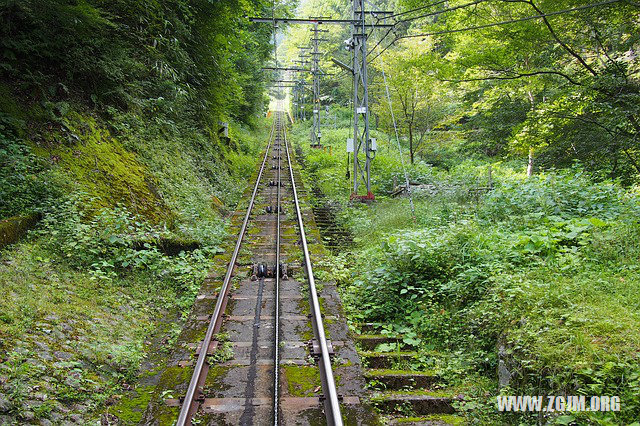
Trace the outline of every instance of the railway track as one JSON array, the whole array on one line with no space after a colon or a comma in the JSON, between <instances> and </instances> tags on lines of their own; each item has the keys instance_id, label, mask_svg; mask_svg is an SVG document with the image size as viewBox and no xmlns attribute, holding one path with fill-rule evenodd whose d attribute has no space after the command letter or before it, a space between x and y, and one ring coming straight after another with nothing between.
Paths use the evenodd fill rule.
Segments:
<instances>
[{"instance_id":1,"label":"railway track","mask_svg":"<svg viewBox=\"0 0 640 426\"><path fill-rule=\"evenodd\" d=\"M143 418L143 424L289 425L322 424L376 424L377 420L371 409L361 401L365 383L355 346L349 337L335 286L330 283L316 284L312 262L313 252L319 249L320 238L311 212L301 199L305 196L286 135L285 114L280 111L275 113L270 137L244 213L236 212L235 218L242 217L237 236L228 260L224 277L213 275L203 285L189 320L178 341L177 347L163 372ZM306 230L311 232L309 241Z\"/></svg>"}]
</instances>

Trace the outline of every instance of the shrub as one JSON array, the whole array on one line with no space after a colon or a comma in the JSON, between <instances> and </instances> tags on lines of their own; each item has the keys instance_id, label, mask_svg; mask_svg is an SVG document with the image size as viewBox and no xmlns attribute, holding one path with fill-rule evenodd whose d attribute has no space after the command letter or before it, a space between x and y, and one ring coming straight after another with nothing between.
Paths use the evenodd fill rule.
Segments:
<instances>
[{"instance_id":1,"label":"shrub","mask_svg":"<svg viewBox=\"0 0 640 426\"><path fill-rule=\"evenodd\" d=\"M0 219L16 215L40 210L44 202L52 197L57 193L55 185L52 183L51 176L44 173L49 168L44 160L34 155L26 142L17 136L14 126L19 124L0 113Z\"/></svg>"},{"instance_id":2,"label":"shrub","mask_svg":"<svg viewBox=\"0 0 640 426\"><path fill-rule=\"evenodd\" d=\"M93 217L85 217L82 207L85 203L83 194L76 194L50 207L44 217L39 228L35 233L39 236L44 248L55 254L75 268L88 270L94 279L111 280L119 274L125 274L129 271L148 271L158 276L169 277L176 287L190 294L196 291L207 272L211 255L219 249L215 246L208 245L190 252L181 251L177 256L171 257L164 254L158 248L160 239L175 237L167 229L151 225L136 217L123 207L102 210ZM218 227L218 239L222 234L222 228Z\"/></svg>"}]
</instances>

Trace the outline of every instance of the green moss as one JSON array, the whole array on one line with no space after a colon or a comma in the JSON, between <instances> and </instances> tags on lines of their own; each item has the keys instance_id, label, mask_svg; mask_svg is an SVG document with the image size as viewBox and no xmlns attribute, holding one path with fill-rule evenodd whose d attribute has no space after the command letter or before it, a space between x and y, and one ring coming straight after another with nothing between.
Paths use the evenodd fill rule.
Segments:
<instances>
[{"instance_id":1,"label":"green moss","mask_svg":"<svg viewBox=\"0 0 640 426\"><path fill-rule=\"evenodd\" d=\"M309 250L313 257L314 256L320 256L328 254L325 249L323 244L317 243L313 243L315 244L309 244L308 246Z\"/></svg>"},{"instance_id":2,"label":"green moss","mask_svg":"<svg viewBox=\"0 0 640 426\"><path fill-rule=\"evenodd\" d=\"M317 395L321 390L319 389L321 386L319 371L316 367L308 366L286 365L284 368L287 381L288 391L291 396L300 397L307 397Z\"/></svg>"},{"instance_id":3,"label":"green moss","mask_svg":"<svg viewBox=\"0 0 640 426\"><path fill-rule=\"evenodd\" d=\"M35 241L16 244L2 252L12 262L0 263L0 282L7 295L0 302L0 349L6 356L2 366L4 372L6 364L25 367L10 369L6 385L12 389L10 402L33 398L27 391L37 387L47 395L47 401L73 401L93 408L85 408L80 414L92 415L92 409L101 410L107 398L123 393L118 383L134 383L144 355L144 342L159 331L158 320L166 314L170 301L176 300L176 293L163 282L151 283L147 274L134 274L108 282L93 281L86 273L67 267L64 263L50 260L48 254ZM123 416L129 419L141 415L138 409L144 409L150 397L151 388L139 387L136 391L123 397L117 405ZM65 382L69 377L69 369L78 369L80 388L69 387ZM53 354L56 350L68 353L70 358L61 363ZM38 359L38 364L25 363L26 356ZM43 330L49 337L44 341L48 347L37 346L43 342ZM13 351L14 345L23 347L23 351ZM45 408L36 415L46 417ZM47 351L49 355L38 358ZM26 350L29 355L20 355Z\"/></svg>"},{"instance_id":4,"label":"green moss","mask_svg":"<svg viewBox=\"0 0 640 426\"><path fill-rule=\"evenodd\" d=\"M213 364L210 368L208 372L204 387L204 394L209 397L214 396L217 392L226 390L231 386L224 383L224 381L220 379L225 376L233 367L229 366L223 366Z\"/></svg>"},{"instance_id":5,"label":"green moss","mask_svg":"<svg viewBox=\"0 0 640 426\"><path fill-rule=\"evenodd\" d=\"M293 227L286 227L282 232L282 236L288 236L286 237L296 236L297 234L297 232L295 228Z\"/></svg>"},{"instance_id":6,"label":"green moss","mask_svg":"<svg viewBox=\"0 0 640 426\"><path fill-rule=\"evenodd\" d=\"M214 389L219 388L219 384L217 382L218 378L222 376L227 374L233 367L229 366L215 365L211 365L209 369L205 383L205 387Z\"/></svg>"},{"instance_id":7,"label":"green moss","mask_svg":"<svg viewBox=\"0 0 640 426\"><path fill-rule=\"evenodd\" d=\"M397 357L415 357L417 358L420 354L414 351L401 351L387 352L365 351L357 351L361 357L374 357L378 356Z\"/></svg>"},{"instance_id":8,"label":"green moss","mask_svg":"<svg viewBox=\"0 0 640 426\"><path fill-rule=\"evenodd\" d=\"M207 324L203 322L197 327L188 328L184 328L179 338L180 341L190 343L196 342L200 342L205 338L207 328Z\"/></svg>"},{"instance_id":9,"label":"green moss","mask_svg":"<svg viewBox=\"0 0 640 426\"><path fill-rule=\"evenodd\" d=\"M127 151L119 141L110 135L109 131L103 128L91 117L71 112L65 120L66 131L52 135L53 141L45 147L40 145L33 150L39 155L49 157L57 166L57 170L66 176L71 188L86 193L90 201L89 207L95 210L120 204L127 206L131 211L142 215L152 221L158 222L169 219L168 210L156 190L156 183L148 170L134 153Z\"/></svg>"},{"instance_id":10,"label":"green moss","mask_svg":"<svg viewBox=\"0 0 640 426\"><path fill-rule=\"evenodd\" d=\"M14 119L23 120L27 118L26 112L15 102L13 92L10 87L3 83L0 83L0 113L5 114Z\"/></svg>"},{"instance_id":11,"label":"green moss","mask_svg":"<svg viewBox=\"0 0 640 426\"><path fill-rule=\"evenodd\" d=\"M428 396L442 398L449 398L453 399L458 394L457 389L447 388L448 389L428 390L423 389L411 390L386 391L375 394L372 398L372 401L383 400L389 396L400 395Z\"/></svg>"},{"instance_id":12,"label":"green moss","mask_svg":"<svg viewBox=\"0 0 640 426\"><path fill-rule=\"evenodd\" d=\"M155 421L155 424L162 425L171 425L175 424L179 414L179 407L170 407L163 403L161 403L153 412L153 417Z\"/></svg>"},{"instance_id":13,"label":"green moss","mask_svg":"<svg viewBox=\"0 0 640 426\"><path fill-rule=\"evenodd\" d=\"M158 384L158 389L167 389L172 390L176 389L178 385L188 383L193 373L193 369L189 367L171 366L173 367L167 367L162 375ZM167 394L166 398L175 397L176 395L168 396Z\"/></svg>"},{"instance_id":14,"label":"green moss","mask_svg":"<svg viewBox=\"0 0 640 426\"><path fill-rule=\"evenodd\" d=\"M133 393L120 399L119 402L110 409L111 413L117 416L121 422L128 425L131 424L138 424L141 420L144 412L151 399L155 388L152 386L137 388Z\"/></svg>"},{"instance_id":15,"label":"green moss","mask_svg":"<svg viewBox=\"0 0 640 426\"><path fill-rule=\"evenodd\" d=\"M29 215L17 216L4 220L0 220L0 248L16 242L32 227L36 224L39 218L39 214L34 213Z\"/></svg>"},{"instance_id":16,"label":"green moss","mask_svg":"<svg viewBox=\"0 0 640 426\"><path fill-rule=\"evenodd\" d=\"M364 375L367 377L376 377L388 375L409 375L414 376L418 375L423 376L435 376L436 372L433 370L413 371L392 369L375 369L371 370L365 371Z\"/></svg>"},{"instance_id":17,"label":"green moss","mask_svg":"<svg viewBox=\"0 0 640 426\"><path fill-rule=\"evenodd\" d=\"M381 334L359 334L357 337L358 340L362 340L380 338L388 338L388 336Z\"/></svg>"},{"instance_id":18,"label":"green moss","mask_svg":"<svg viewBox=\"0 0 640 426\"><path fill-rule=\"evenodd\" d=\"M256 235L260 234L261 230L259 227L250 227L247 231L247 235Z\"/></svg>"},{"instance_id":19,"label":"green moss","mask_svg":"<svg viewBox=\"0 0 640 426\"><path fill-rule=\"evenodd\" d=\"M218 262L222 265L223 264L226 266L230 262L232 253L228 252L225 252L227 253L221 254L216 256L216 262Z\"/></svg>"},{"instance_id":20,"label":"green moss","mask_svg":"<svg viewBox=\"0 0 640 426\"><path fill-rule=\"evenodd\" d=\"M393 420L398 424L406 423L427 422L440 423L444 423L447 425L455 426L462 425L466 423L465 419L459 416L447 414L436 414L432 415L417 417L407 417L397 418Z\"/></svg>"}]
</instances>

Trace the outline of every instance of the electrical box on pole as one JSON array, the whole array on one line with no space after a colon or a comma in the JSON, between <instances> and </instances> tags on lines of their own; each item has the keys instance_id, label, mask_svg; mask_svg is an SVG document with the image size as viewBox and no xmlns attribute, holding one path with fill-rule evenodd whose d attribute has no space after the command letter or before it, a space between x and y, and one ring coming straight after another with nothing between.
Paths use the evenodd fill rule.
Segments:
<instances>
[{"instance_id":1,"label":"electrical box on pole","mask_svg":"<svg viewBox=\"0 0 640 426\"><path fill-rule=\"evenodd\" d=\"M350 198L362 198L373 201L374 196L371 190L370 169L371 161L375 155L371 148L369 121L369 101L367 67L367 42L365 0L353 0L353 9L352 16L353 20L351 38L347 44L353 54L353 109L353 134L354 144L353 167L353 191ZM362 196L358 194L361 184L366 191L366 195Z\"/></svg>"}]
</instances>

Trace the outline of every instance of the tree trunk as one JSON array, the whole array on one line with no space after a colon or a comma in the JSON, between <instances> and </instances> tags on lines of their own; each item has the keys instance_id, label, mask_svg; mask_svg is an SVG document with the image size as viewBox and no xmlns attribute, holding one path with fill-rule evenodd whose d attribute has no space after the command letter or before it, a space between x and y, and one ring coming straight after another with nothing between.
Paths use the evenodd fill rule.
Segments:
<instances>
[{"instance_id":1,"label":"tree trunk","mask_svg":"<svg viewBox=\"0 0 640 426\"><path fill-rule=\"evenodd\" d=\"M528 161L527 172L527 177L531 177L533 174L534 154L534 150L533 146L530 146L529 149ZM535 99L531 90L527 90L528 97L531 105L532 112L535 108Z\"/></svg>"},{"instance_id":2,"label":"tree trunk","mask_svg":"<svg viewBox=\"0 0 640 426\"><path fill-rule=\"evenodd\" d=\"M411 125L410 125L408 131L409 129L409 139L410 157L410 161L412 165L414 162L414 157L413 138L413 130Z\"/></svg>"},{"instance_id":3,"label":"tree trunk","mask_svg":"<svg viewBox=\"0 0 640 426\"><path fill-rule=\"evenodd\" d=\"M533 175L534 155L534 151L533 147L530 147L529 150L528 160L527 173L527 177L531 177Z\"/></svg>"}]
</instances>

